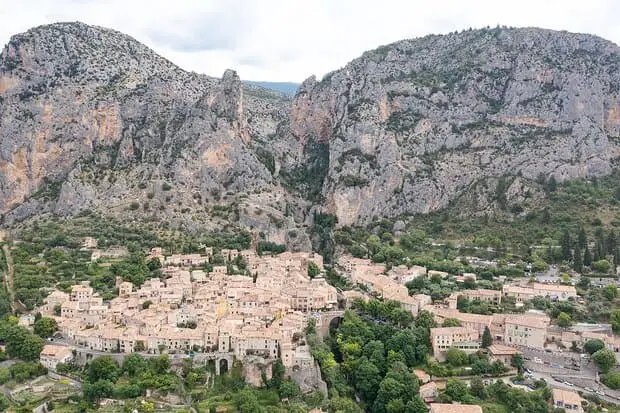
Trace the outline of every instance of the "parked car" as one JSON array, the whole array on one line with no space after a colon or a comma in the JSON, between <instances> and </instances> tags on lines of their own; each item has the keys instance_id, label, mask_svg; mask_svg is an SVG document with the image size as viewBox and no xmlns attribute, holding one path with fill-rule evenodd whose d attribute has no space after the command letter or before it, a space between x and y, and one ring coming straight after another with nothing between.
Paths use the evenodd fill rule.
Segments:
<instances>
[{"instance_id":1,"label":"parked car","mask_svg":"<svg viewBox=\"0 0 620 413\"><path fill-rule=\"evenodd\" d=\"M564 381L564 384L572 387L575 385L567 381Z\"/></svg>"},{"instance_id":2,"label":"parked car","mask_svg":"<svg viewBox=\"0 0 620 413\"><path fill-rule=\"evenodd\" d=\"M598 391L597 389L596 394L601 396L605 396L605 393L603 391L599 390Z\"/></svg>"},{"instance_id":3,"label":"parked car","mask_svg":"<svg viewBox=\"0 0 620 413\"><path fill-rule=\"evenodd\" d=\"M585 386L584 390L590 392L594 392L594 390L592 388L586 387Z\"/></svg>"}]
</instances>

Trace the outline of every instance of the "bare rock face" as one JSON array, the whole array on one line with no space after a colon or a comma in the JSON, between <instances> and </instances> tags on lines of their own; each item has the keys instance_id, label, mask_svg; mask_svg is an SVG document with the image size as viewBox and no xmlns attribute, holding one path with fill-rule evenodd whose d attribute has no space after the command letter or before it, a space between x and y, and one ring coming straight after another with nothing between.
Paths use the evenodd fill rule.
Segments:
<instances>
[{"instance_id":1,"label":"bare rock face","mask_svg":"<svg viewBox=\"0 0 620 413\"><path fill-rule=\"evenodd\" d=\"M402 41L370 51L319 81L313 76L302 84L293 100L277 92L243 84L236 73L228 69L220 79L186 72L126 35L110 30L77 23L60 23L36 28L13 37L0 55L0 209L5 226L43 211L68 216L87 210L124 218L161 220L191 229L223 226L232 222L257 230L295 249L309 248L309 237L294 229L311 222L312 212L325 211L337 215L340 225L369 223L373 218L435 211L464 196L492 204L492 192L499 183L507 187L506 197L519 200L538 176L553 176L557 181L609 174L620 152L620 49L614 44L593 36L534 29L485 29Z\"/></svg>"},{"instance_id":2,"label":"bare rock face","mask_svg":"<svg viewBox=\"0 0 620 413\"><path fill-rule=\"evenodd\" d=\"M286 119L289 101L284 96L255 87L247 93L235 71L227 71L221 79L185 72L128 36L109 30L73 22L39 27L13 37L0 56L0 209L8 223L36 211L42 200L52 202L52 210L59 215L72 215L86 209L117 215L132 214L162 216L197 226L206 225L205 206L210 202L222 202L227 193L237 196L269 191L274 187L272 173L255 153L254 140L275 133L277 125ZM38 207L16 208L20 204Z\"/></svg>"},{"instance_id":3,"label":"bare rock face","mask_svg":"<svg viewBox=\"0 0 620 413\"><path fill-rule=\"evenodd\" d=\"M395 216L405 213L424 213L442 208L480 183L506 176L519 176L532 181L541 174L559 181L608 174L618 156L620 131L620 51L616 45L597 37L536 29L503 29L499 28L402 41L366 53L340 70L329 74L319 83L310 78L299 91L292 108L291 131L303 145L315 138L328 144L329 166L320 190L328 210L338 216L341 225L368 222L374 216Z\"/></svg>"}]
</instances>

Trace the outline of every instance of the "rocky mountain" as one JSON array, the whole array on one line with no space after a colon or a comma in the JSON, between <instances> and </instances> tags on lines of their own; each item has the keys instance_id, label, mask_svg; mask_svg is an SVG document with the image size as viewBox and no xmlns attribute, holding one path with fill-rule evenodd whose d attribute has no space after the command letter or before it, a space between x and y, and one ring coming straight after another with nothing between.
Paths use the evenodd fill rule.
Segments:
<instances>
[{"instance_id":1,"label":"rocky mountain","mask_svg":"<svg viewBox=\"0 0 620 413\"><path fill-rule=\"evenodd\" d=\"M184 71L130 37L111 30L77 23L60 23L36 28L12 38L0 55L0 209L6 226L35 214L52 213L66 216L89 210L129 219L150 219L190 228L215 228L230 222L267 232L272 240L307 246L307 239L290 236L292 229L308 222L316 209L336 214L341 225L367 223L375 217L430 212L467 198L475 199L478 210L497 207L499 193L503 203L522 202L540 196L537 181L553 176L557 181L609 174L620 151L620 49L612 43L593 36L536 29L483 29L397 42L369 52L319 81L312 77L304 82L293 99L277 92L242 83L236 73L229 70L219 79Z\"/></svg>"},{"instance_id":2,"label":"rocky mountain","mask_svg":"<svg viewBox=\"0 0 620 413\"><path fill-rule=\"evenodd\" d=\"M223 222L228 222L230 213L252 226L251 212L244 214L239 209L254 210L254 204L273 212L274 219L282 219L280 200L287 195L274 183L275 161L262 142L275 136L279 124L287 121L290 99L276 92L243 85L235 72L227 71L220 80L184 71L135 40L119 32L77 23L64 23L39 27L13 37L0 55L0 207L7 225L36 213L47 212L68 216L87 209L117 216L136 216L160 219L193 227L215 226L221 223L210 214L213 204L237 202L235 208L222 207L216 211Z\"/></svg>"},{"instance_id":3,"label":"rocky mountain","mask_svg":"<svg viewBox=\"0 0 620 413\"><path fill-rule=\"evenodd\" d=\"M319 82L310 77L301 87L291 110L291 131L302 141L328 145L329 163L321 189L327 208L337 215L341 224L350 224L376 217L436 211L465 195L474 194L482 209L492 206L498 189L508 194L509 200L535 196L537 178L553 176L557 181L609 174L619 154L620 120L620 50L616 45L594 36L535 29L505 29L497 28L401 41L366 53L343 68L326 76Z\"/></svg>"}]
</instances>

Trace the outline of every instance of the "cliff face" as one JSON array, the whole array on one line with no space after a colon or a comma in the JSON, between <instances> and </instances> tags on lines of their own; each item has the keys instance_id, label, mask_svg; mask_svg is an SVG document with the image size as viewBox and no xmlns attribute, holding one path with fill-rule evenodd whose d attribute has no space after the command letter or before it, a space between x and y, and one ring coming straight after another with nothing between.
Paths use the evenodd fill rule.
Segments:
<instances>
[{"instance_id":1,"label":"cliff face","mask_svg":"<svg viewBox=\"0 0 620 413\"><path fill-rule=\"evenodd\" d=\"M519 183L536 180L541 174L559 181L609 173L618 154L620 131L620 51L614 44L592 36L533 29L491 29L403 41L368 52L342 69L327 75L320 83L311 78L302 85L292 106L290 131L303 143L315 139L329 144L329 165L321 190L329 210L338 216L340 224L351 224L376 217L438 210L459 197L486 185L492 194L498 179L504 176L520 176Z\"/></svg>"},{"instance_id":2,"label":"cliff face","mask_svg":"<svg viewBox=\"0 0 620 413\"><path fill-rule=\"evenodd\" d=\"M505 191L509 198L523 197L540 175L561 180L609 174L618 155L620 138L620 52L617 46L596 37L535 29L504 29L480 30L403 41L368 52L319 82L313 77L302 84L293 100L281 94L254 86L244 86L234 71L227 71L221 79L185 72L130 37L111 30L74 23L61 23L36 28L12 38L0 55L0 209L6 225L42 211L71 216L85 209L127 218L146 218L178 223L189 228L215 227L232 221L269 233L272 240L307 247L307 238L289 238L287 230L307 218L314 205L337 215L341 225L368 222L374 217L438 210L456 199L475 193L490 208L503 176L517 177Z\"/></svg>"},{"instance_id":3,"label":"cliff face","mask_svg":"<svg viewBox=\"0 0 620 413\"><path fill-rule=\"evenodd\" d=\"M285 96L255 87L244 87L235 72L227 71L220 80L183 71L132 38L111 30L74 23L43 26L13 37L0 56L0 209L7 223L41 211L70 215L86 209L117 215L145 215L208 226L206 218L209 203L229 202L244 195L248 204L265 192L276 198L272 174L268 162L260 161L255 142L275 134L277 125L286 120L289 101ZM258 198L257 203L268 203Z\"/></svg>"}]
</instances>

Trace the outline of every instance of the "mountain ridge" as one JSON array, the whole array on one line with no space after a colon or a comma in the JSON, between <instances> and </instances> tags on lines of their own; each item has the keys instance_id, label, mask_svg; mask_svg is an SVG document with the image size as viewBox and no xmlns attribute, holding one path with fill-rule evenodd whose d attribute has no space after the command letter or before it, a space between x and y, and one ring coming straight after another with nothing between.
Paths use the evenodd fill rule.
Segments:
<instances>
[{"instance_id":1,"label":"mountain ridge","mask_svg":"<svg viewBox=\"0 0 620 413\"><path fill-rule=\"evenodd\" d=\"M594 36L537 29L483 29L399 41L367 52L320 80L307 78L292 97L242 82L234 71L227 71L221 79L184 71L126 34L73 22L38 27L12 37L0 55L0 206L5 226L43 212L69 217L87 209L130 219L161 220L188 230L234 224L266 232L274 241L306 248L309 239L291 239L291 230L310 224L314 211L336 214L340 225L366 224L376 218L436 211L471 191L479 199L479 211L506 208L513 202L526 206L542 195L535 182L540 175L560 181L609 174L614 169L620 149L620 53L617 45Z\"/></svg>"}]
</instances>

